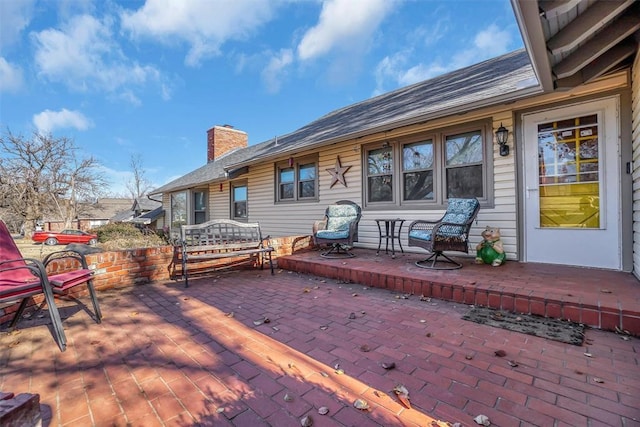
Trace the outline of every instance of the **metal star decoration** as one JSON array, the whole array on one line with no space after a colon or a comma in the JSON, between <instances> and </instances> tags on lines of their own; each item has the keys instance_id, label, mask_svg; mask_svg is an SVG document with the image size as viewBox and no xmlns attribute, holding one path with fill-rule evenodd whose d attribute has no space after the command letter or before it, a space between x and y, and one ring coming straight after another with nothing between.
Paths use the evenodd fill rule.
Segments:
<instances>
[{"instance_id":1,"label":"metal star decoration","mask_svg":"<svg viewBox=\"0 0 640 427\"><path fill-rule=\"evenodd\" d=\"M347 171L352 167L350 166L343 166L341 165L339 156L337 156L336 161L334 168L325 169L330 173L332 177L332 181L330 187L331 189L336 183L340 182L343 186L347 187L346 181L344 176Z\"/></svg>"}]
</instances>

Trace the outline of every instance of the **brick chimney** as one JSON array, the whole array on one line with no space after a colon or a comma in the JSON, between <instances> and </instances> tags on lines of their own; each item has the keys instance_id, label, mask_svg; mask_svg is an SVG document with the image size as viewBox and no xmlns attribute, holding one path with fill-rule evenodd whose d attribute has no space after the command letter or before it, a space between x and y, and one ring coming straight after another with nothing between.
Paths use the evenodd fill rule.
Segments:
<instances>
[{"instance_id":1,"label":"brick chimney","mask_svg":"<svg viewBox=\"0 0 640 427\"><path fill-rule=\"evenodd\" d=\"M248 143L248 136L246 132L240 131L233 128L233 126L227 124L220 126L215 126L207 131L207 162L211 162L219 158L226 153L234 149L247 147Z\"/></svg>"}]
</instances>

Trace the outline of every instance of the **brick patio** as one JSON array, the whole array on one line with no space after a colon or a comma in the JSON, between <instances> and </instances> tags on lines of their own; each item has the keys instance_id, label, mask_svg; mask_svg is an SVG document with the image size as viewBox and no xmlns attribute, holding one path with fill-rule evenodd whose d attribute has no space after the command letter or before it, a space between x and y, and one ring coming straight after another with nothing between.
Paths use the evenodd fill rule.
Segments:
<instances>
[{"instance_id":1,"label":"brick patio","mask_svg":"<svg viewBox=\"0 0 640 427\"><path fill-rule=\"evenodd\" d=\"M411 296L405 299L396 291L281 270L274 275L252 270L223 273L195 280L186 290L180 282L155 283L99 293L105 319L98 326L75 301L61 301L61 310L69 344L66 352L60 353L47 326L47 316L21 321L19 333L0 334L0 391L39 393L45 425L84 426L194 426L300 426L300 418L311 414L315 426L430 426L433 419L471 426L476 415L485 413L496 426L640 426L640 362L638 338L622 339L622 335L588 328L584 346L578 347L460 320L469 307L455 302ZM398 383L408 388L413 409L405 409L391 392ZM363 412L352 407L357 398L366 399L372 410ZM381 362L394 362L397 369L383 370ZM330 408L326 416L316 412L321 405ZM505 350L506 357L495 357L495 350ZM270 323L253 324L267 317ZM285 402L285 393L294 399Z\"/></svg>"}]
</instances>

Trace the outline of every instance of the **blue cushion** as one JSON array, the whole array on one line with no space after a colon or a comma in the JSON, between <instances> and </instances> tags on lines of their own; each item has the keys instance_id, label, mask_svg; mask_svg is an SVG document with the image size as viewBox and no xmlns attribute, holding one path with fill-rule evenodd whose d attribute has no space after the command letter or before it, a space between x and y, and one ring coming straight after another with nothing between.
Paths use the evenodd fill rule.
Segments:
<instances>
[{"instance_id":1,"label":"blue cushion","mask_svg":"<svg viewBox=\"0 0 640 427\"><path fill-rule=\"evenodd\" d=\"M346 230L323 230L317 231L316 236L316 238L324 239L328 239L332 240L337 239L344 239L349 237L349 233L348 229Z\"/></svg>"},{"instance_id":2,"label":"blue cushion","mask_svg":"<svg viewBox=\"0 0 640 427\"><path fill-rule=\"evenodd\" d=\"M413 238L426 241L430 241L431 239L431 231L425 230L412 230L409 232L409 236Z\"/></svg>"}]
</instances>

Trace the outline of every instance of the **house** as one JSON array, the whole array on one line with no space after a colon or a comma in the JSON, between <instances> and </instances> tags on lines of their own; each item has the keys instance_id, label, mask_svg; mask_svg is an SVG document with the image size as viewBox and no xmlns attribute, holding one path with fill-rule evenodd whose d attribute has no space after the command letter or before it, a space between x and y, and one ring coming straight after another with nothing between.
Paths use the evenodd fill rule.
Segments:
<instances>
[{"instance_id":1,"label":"house","mask_svg":"<svg viewBox=\"0 0 640 427\"><path fill-rule=\"evenodd\" d=\"M443 214L449 197L478 197L482 207L470 234L472 245L480 241L480 231L488 225L500 227L508 260L593 267L640 273L640 57L637 53L640 36L639 2L574 0L558 2L511 0L526 48L336 110L289 134L248 147L245 133L227 126L216 126L208 131L208 163L153 192L162 195L166 224L177 232L179 226L221 217L260 223L264 233L273 237L310 234L313 221L322 217L326 205L344 198L362 205L358 247L375 248L378 242L377 218L436 219ZM508 135L506 144L497 144L497 132Z\"/></svg>"},{"instance_id":2,"label":"house","mask_svg":"<svg viewBox=\"0 0 640 427\"><path fill-rule=\"evenodd\" d=\"M109 223L115 218L129 218L131 214L129 213L132 203L132 199L122 198L99 198L91 203L81 203L78 205L77 218L72 222L71 227L86 231ZM42 226L43 230L50 231L59 231L65 228L65 221L55 218L45 218L40 225Z\"/></svg>"},{"instance_id":3,"label":"house","mask_svg":"<svg viewBox=\"0 0 640 427\"><path fill-rule=\"evenodd\" d=\"M152 230L162 229L164 225L164 210L162 206L162 202L144 197L137 197L132 207L133 217L130 221L135 224L142 227L146 227Z\"/></svg>"}]
</instances>

